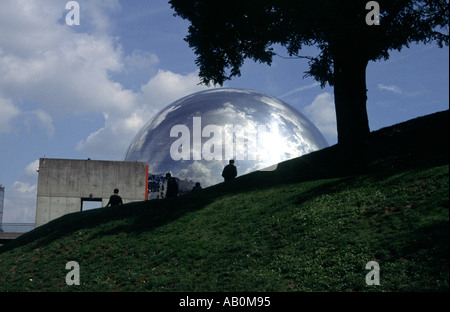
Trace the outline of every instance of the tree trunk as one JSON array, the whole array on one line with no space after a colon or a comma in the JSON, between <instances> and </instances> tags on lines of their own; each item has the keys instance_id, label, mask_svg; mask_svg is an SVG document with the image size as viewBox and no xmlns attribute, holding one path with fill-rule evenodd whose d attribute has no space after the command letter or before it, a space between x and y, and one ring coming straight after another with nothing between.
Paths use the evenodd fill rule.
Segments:
<instances>
[{"instance_id":1,"label":"tree trunk","mask_svg":"<svg viewBox=\"0 0 450 312\"><path fill-rule=\"evenodd\" d=\"M361 151L366 144L370 132L366 106L367 99L366 78L366 69L368 62L357 51L354 46L348 45L344 48L340 49L334 54L334 90L336 114L338 138L338 145L348 152Z\"/></svg>"}]
</instances>

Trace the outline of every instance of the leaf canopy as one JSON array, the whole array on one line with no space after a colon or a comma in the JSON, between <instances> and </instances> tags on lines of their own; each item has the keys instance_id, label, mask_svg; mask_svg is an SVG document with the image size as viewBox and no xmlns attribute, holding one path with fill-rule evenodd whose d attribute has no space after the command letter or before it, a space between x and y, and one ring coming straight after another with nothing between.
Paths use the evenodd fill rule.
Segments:
<instances>
[{"instance_id":1,"label":"leaf canopy","mask_svg":"<svg viewBox=\"0 0 450 312\"><path fill-rule=\"evenodd\" d=\"M200 70L199 74L204 84L222 84L233 77L241 74L240 69L246 59L252 59L257 62L271 64L274 54L273 45L280 45L285 47L290 56L299 56L304 46L315 46L320 50L319 55L306 57L309 61L309 70L304 74L314 77L323 87L327 83L334 85L333 61L336 53L348 53L351 57L360 58L365 61L372 61L389 58L389 51L402 49L412 43L429 43L434 42L441 47L449 43L448 27L449 19L449 5L447 0L379 0L380 14L380 24L369 26L366 22L366 15L371 13L366 7L368 0L215 0L170 0L169 2L176 13L174 15L190 21L189 32L185 39L197 55L196 63Z\"/></svg>"}]
</instances>

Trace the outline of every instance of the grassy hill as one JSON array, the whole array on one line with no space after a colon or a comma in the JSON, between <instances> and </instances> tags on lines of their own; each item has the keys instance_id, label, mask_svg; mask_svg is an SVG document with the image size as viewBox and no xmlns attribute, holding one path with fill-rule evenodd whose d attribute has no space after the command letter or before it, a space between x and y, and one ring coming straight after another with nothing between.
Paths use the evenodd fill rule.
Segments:
<instances>
[{"instance_id":1,"label":"grassy hill","mask_svg":"<svg viewBox=\"0 0 450 312\"><path fill-rule=\"evenodd\" d=\"M449 287L449 133L449 112L445 111L413 120L374 132L364 154L348 155L335 146L280 164L274 172L257 172L193 193L172 199L134 203L122 206L69 214L25 234L0 248L0 291L338 291L448 291ZM369 271L365 267L368 261L378 261L380 268L380 286L366 286L365 278ZM77 261L80 266L80 286L68 286L65 282L68 261Z\"/></svg>"}]
</instances>

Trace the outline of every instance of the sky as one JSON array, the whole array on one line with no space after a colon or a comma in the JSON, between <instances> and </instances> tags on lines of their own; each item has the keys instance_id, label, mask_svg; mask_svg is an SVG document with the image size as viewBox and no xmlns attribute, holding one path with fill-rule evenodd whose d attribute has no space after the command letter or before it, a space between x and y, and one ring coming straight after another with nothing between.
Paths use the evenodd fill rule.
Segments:
<instances>
[{"instance_id":1,"label":"sky","mask_svg":"<svg viewBox=\"0 0 450 312\"><path fill-rule=\"evenodd\" d=\"M179 98L208 88L199 84L198 69L195 64L195 55L184 39L189 23L176 16L166 0L79 0L79 25L67 25L65 16L73 14L71 8L66 9L66 0L0 0L0 182L5 188L5 196L3 222L34 223L35 213L39 158L54 158L112 160L123 160L127 149L136 134L154 114ZM412 45L400 52L392 51L389 60L369 63L367 70L369 128L374 131L394 124L449 108L449 47L441 49L434 45ZM331 145L337 143L333 89L329 87L322 88L311 78L302 78L309 67L305 59L289 59L283 47L274 47L278 55L274 57L272 66L247 61L242 68L242 75L225 83L223 87L252 89L278 98L291 105L313 122ZM317 50L309 47L302 55L317 56Z\"/></svg>"}]
</instances>

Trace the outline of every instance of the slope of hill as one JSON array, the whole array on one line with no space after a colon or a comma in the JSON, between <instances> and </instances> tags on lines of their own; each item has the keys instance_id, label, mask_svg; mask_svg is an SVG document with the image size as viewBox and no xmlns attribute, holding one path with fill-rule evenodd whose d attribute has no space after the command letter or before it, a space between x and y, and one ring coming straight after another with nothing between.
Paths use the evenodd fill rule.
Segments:
<instances>
[{"instance_id":1,"label":"slope of hill","mask_svg":"<svg viewBox=\"0 0 450 312\"><path fill-rule=\"evenodd\" d=\"M280 164L274 172L257 172L241 177L230 183L224 183L174 199L142 202L66 215L26 234L0 248L0 291L449 291L449 207L448 203L449 115L446 111L410 121L374 132L364 154L348 156L335 146ZM367 286L365 276L370 272L365 267L369 261L378 261L381 274L379 286ZM66 285L66 263L76 261L80 267L80 286Z\"/></svg>"}]
</instances>

